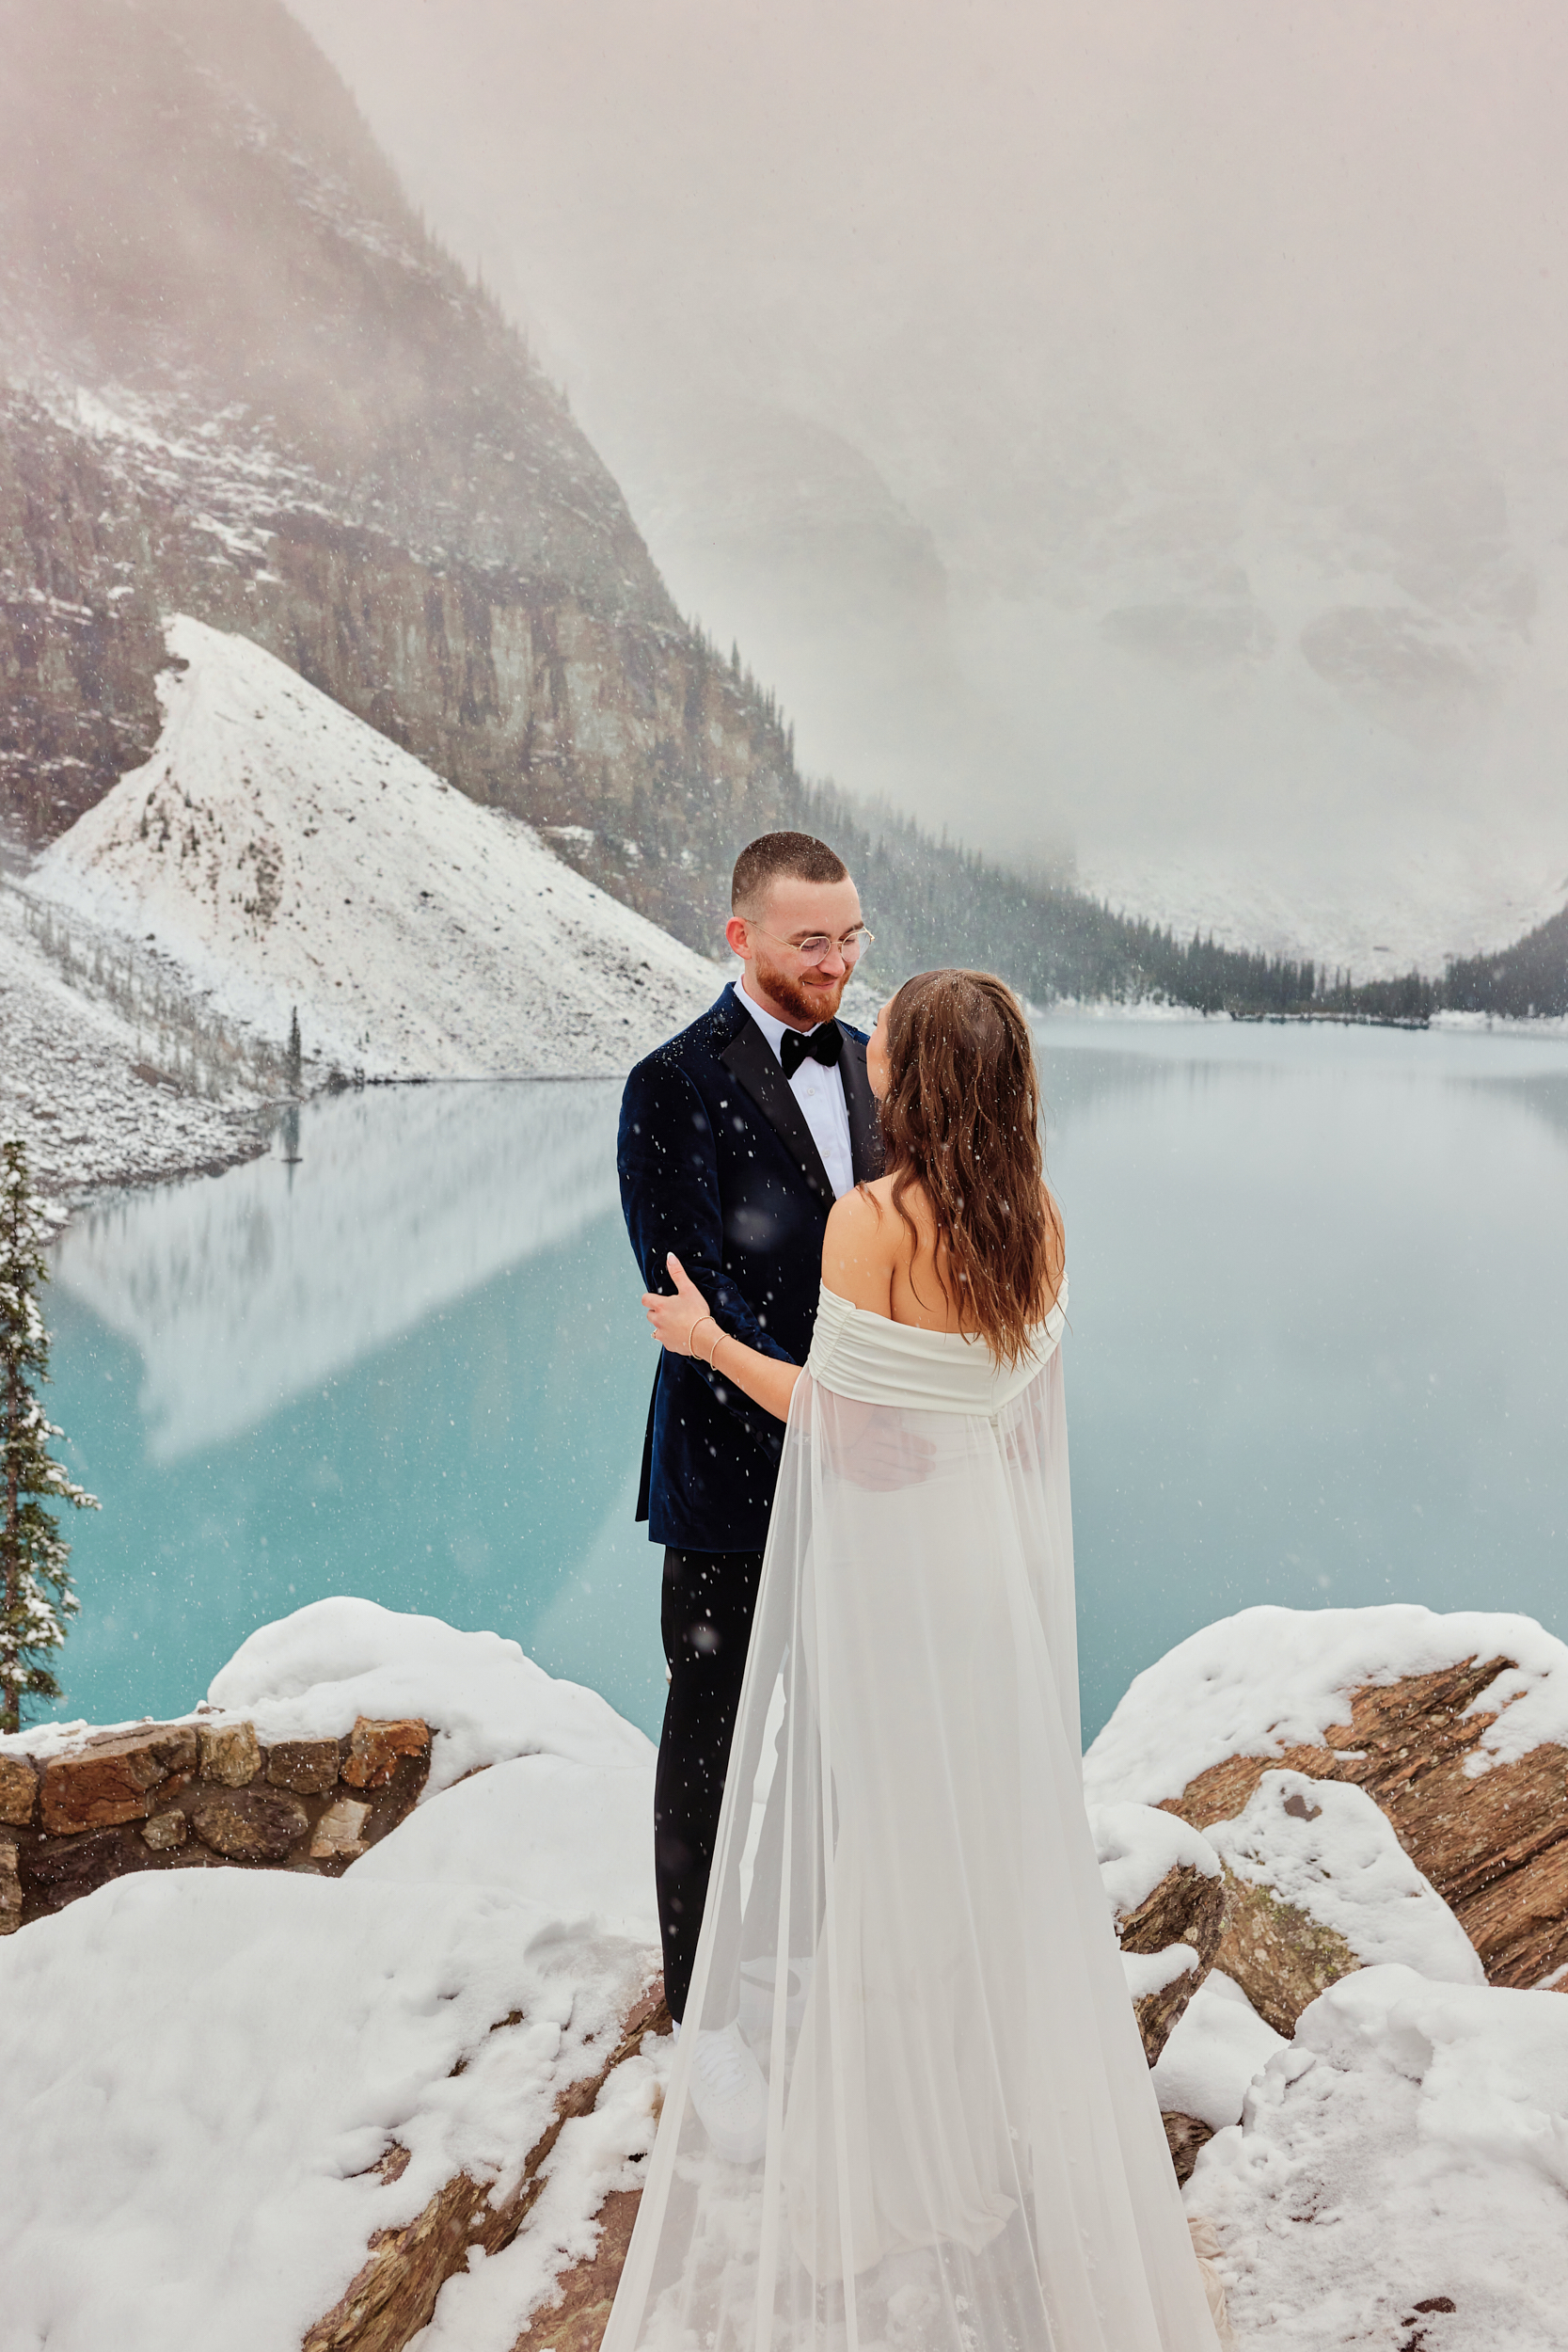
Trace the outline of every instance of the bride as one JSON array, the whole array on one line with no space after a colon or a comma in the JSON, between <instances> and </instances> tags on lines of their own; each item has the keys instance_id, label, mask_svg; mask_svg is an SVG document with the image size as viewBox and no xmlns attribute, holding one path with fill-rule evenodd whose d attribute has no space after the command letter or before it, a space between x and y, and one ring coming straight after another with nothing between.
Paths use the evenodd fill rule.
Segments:
<instances>
[{"instance_id":1,"label":"bride","mask_svg":"<svg viewBox=\"0 0 1568 2352\"><path fill-rule=\"evenodd\" d=\"M721 1327L673 1256L674 1295L643 1302L661 1343L700 1357L787 1427L698 1957L665 2107L604 2352L1214 2352L1214 2338L1083 1814L1068 1464L1059 1343L1067 1295L1061 1220L1040 1173L1037 1082L1023 1013L995 977L948 969L911 978L881 1011L865 1062L881 1106L887 1174L840 1199L828 1222L816 1337L804 1370L752 1351Z\"/></svg>"}]
</instances>

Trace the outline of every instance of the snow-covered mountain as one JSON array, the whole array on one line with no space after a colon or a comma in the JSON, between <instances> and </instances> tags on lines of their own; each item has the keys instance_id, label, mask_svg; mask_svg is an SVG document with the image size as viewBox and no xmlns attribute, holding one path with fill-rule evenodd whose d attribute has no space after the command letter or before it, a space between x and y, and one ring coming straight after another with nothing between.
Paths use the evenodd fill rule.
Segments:
<instances>
[{"instance_id":1,"label":"snow-covered mountain","mask_svg":"<svg viewBox=\"0 0 1568 2352\"><path fill-rule=\"evenodd\" d=\"M278 0L64 0L40 8L0 1L0 832L41 847L148 756L158 735L163 621L180 612L256 640L478 802L571 832L566 853L626 900L700 943L736 849L798 787L778 711L677 614L609 471L497 305L426 232L340 81Z\"/></svg>"},{"instance_id":2,"label":"snow-covered mountain","mask_svg":"<svg viewBox=\"0 0 1568 2352\"><path fill-rule=\"evenodd\" d=\"M575 1075L617 1073L712 1000L721 981L714 966L565 866L518 818L475 803L255 644L182 616L168 626L168 648L183 667L158 679L166 723L150 760L124 777L42 855L30 882L45 903L132 939L153 940L212 1010L281 1044L297 1008L308 1068L389 1076Z\"/></svg>"},{"instance_id":3,"label":"snow-covered mountain","mask_svg":"<svg viewBox=\"0 0 1568 2352\"><path fill-rule=\"evenodd\" d=\"M1449 959L1499 952L1568 905L1568 812L1554 826L1500 836L1481 819L1397 839L1389 828L1370 853L1331 871L1241 842L1142 854L1125 849L1079 859L1077 882L1115 909L1171 929L1179 939L1211 934L1222 945L1294 958L1308 957L1330 971L1346 970L1357 980L1376 980L1416 970L1439 977Z\"/></svg>"},{"instance_id":4,"label":"snow-covered mountain","mask_svg":"<svg viewBox=\"0 0 1568 2352\"><path fill-rule=\"evenodd\" d=\"M243 1063L230 1067L223 1091L180 1081L167 1065L167 1021L159 1022L156 1008L174 1011L164 974L147 959L122 953L106 975L108 988L74 987L36 930L38 911L15 887L0 887L0 1135L24 1143L33 1179L56 1217L63 1217L70 1197L82 1187L144 1183L160 1177L214 1170L257 1149L258 1087ZM74 939L78 973L103 972L103 941Z\"/></svg>"}]
</instances>

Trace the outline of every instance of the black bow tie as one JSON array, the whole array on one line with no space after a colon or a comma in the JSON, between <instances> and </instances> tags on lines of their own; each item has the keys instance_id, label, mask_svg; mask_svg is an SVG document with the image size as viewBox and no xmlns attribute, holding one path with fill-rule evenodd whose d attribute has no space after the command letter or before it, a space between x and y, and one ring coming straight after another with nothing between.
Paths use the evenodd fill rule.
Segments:
<instances>
[{"instance_id":1,"label":"black bow tie","mask_svg":"<svg viewBox=\"0 0 1568 2352\"><path fill-rule=\"evenodd\" d=\"M831 1068L840 1061L843 1049L843 1034L835 1022L829 1022L807 1033L785 1029L781 1041L781 1060L786 1079L792 1079L804 1059L811 1057Z\"/></svg>"}]
</instances>

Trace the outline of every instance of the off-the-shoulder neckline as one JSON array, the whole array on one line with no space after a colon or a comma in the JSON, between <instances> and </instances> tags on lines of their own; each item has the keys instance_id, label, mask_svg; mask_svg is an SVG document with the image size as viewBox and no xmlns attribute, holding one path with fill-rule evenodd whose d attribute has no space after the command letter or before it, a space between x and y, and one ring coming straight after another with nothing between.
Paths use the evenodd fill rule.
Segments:
<instances>
[{"instance_id":1,"label":"off-the-shoulder neckline","mask_svg":"<svg viewBox=\"0 0 1568 2352\"><path fill-rule=\"evenodd\" d=\"M933 1330L923 1327L905 1325L874 1310L862 1308L836 1292L824 1279L820 1285L821 1295L848 1313L882 1323L890 1328L927 1341L957 1342L967 1348L984 1343L978 1336L960 1332ZM1060 1291L1045 1319L1034 1328L1043 1331L1048 1328L1052 1316L1062 1311L1062 1295L1067 1286L1065 1275Z\"/></svg>"}]
</instances>

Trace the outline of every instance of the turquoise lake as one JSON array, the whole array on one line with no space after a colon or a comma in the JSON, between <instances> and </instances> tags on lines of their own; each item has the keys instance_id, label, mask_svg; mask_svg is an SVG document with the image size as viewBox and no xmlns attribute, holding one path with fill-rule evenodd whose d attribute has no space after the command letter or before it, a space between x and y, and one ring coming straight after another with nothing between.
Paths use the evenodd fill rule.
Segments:
<instances>
[{"instance_id":1,"label":"turquoise lake","mask_svg":"<svg viewBox=\"0 0 1568 2352\"><path fill-rule=\"evenodd\" d=\"M104 1505L69 1526L81 1611L62 1661L66 1714L103 1721L186 1709L253 1627L323 1595L346 1592L514 1636L550 1671L591 1683L652 1733L663 1705L657 1554L630 1516L653 1359L615 1195L616 1085L597 1083L434 1086L348 1094L309 1106L265 1157L215 1178L105 1200L79 1218L53 1252L54 1418L71 1469ZM1065 1018L1041 1024L1050 1169L1068 1219L1071 1295L1067 1354L1086 1735L1099 1725L1136 1671L1198 1625L1259 1600L1304 1608L1399 1599L1525 1611L1568 1632L1568 1041L1482 1034Z\"/></svg>"}]
</instances>

